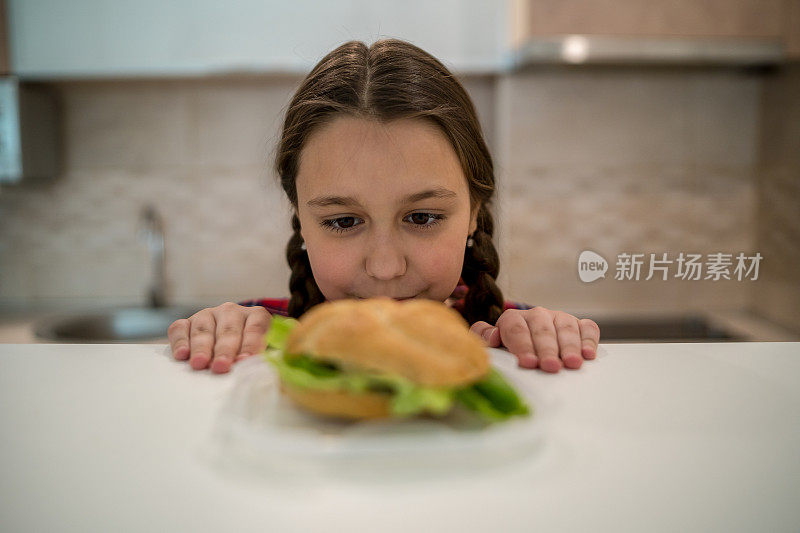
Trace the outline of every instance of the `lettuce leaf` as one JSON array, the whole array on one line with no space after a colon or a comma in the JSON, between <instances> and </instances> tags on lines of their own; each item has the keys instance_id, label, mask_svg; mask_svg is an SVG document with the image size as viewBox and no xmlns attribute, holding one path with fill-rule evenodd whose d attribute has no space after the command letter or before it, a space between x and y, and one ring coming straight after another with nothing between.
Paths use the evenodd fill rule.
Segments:
<instances>
[{"instance_id":1,"label":"lettuce leaf","mask_svg":"<svg viewBox=\"0 0 800 533\"><path fill-rule=\"evenodd\" d=\"M419 386L402 377L396 375L361 372L345 372L332 365L306 355L288 357L277 350L273 350L266 358L276 368L282 380L293 386L318 390L345 390L355 393L377 392L391 395L391 410L395 416L409 416L424 412L430 412L434 414L443 414L450 410L454 401L452 390L441 388Z\"/></svg>"},{"instance_id":2,"label":"lettuce leaf","mask_svg":"<svg viewBox=\"0 0 800 533\"><path fill-rule=\"evenodd\" d=\"M298 325L299 321L295 319L278 315L271 316L270 328L265 335L265 341L267 348L271 348L283 351L290 333L292 329Z\"/></svg>"},{"instance_id":3,"label":"lettuce leaf","mask_svg":"<svg viewBox=\"0 0 800 533\"><path fill-rule=\"evenodd\" d=\"M465 407L477 413L485 419L492 421L501 421L516 415L530 415L530 410L526 403L522 400L513 388L493 366L486 378L468 387L457 390L455 394L456 400Z\"/></svg>"}]
</instances>

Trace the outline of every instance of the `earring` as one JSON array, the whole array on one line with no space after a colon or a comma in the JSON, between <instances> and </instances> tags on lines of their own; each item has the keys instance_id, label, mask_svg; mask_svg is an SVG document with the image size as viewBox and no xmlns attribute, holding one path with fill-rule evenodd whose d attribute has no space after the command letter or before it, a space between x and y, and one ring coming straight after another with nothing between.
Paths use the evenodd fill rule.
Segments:
<instances>
[{"instance_id":1,"label":"earring","mask_svg":"<svg viewBox=\"0 0 800 533\"><path fill-rule=\"evenodd\" d=\"M307 250L305 241L303 241L300 246L301 250L307 251L305 250Z\"/></svg>"},{"instance_id":2,"label":"earring","mask_svg":"<svg viewBox=\"0 0 800 533\"><path fill-rule=\"evenodd\" d=\"M470 236L467 240L466 247L470 248L473 247L474 241L474 239Z\"/></svg>"}]
</instances>

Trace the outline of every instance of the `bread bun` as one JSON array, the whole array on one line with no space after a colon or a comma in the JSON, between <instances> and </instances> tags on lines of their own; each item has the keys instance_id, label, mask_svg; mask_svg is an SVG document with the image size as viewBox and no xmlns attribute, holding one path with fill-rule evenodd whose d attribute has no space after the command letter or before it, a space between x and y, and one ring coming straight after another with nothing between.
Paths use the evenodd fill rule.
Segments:
<instances>
[{"instance_id":1,"label":"bread bun","mask_svg":"<svg viewBox=\"0 0 800 533\"><path fill-rule=\"evenodd\" d=\"M348 299L325 302L314 307L303 315L287 340L286 350L288 354L305 354L335 363L346 370L370 371L400 375L420 385L436 387L455 387L467 385L484 377L490 370L489 357L484 343L479 337L469 332L469 325L459 313L440 302L424 299L397 301L387 297L359 300Z\"/></svg>"},{"instance_id":2,"label":"bread bun","mask_svg":"<svg viewBox=\"0 0 800 533\"><path fill-rule=\"evenodd\" d=\"M352 393L345 391L329 391L295 387L281 382L281 390L292 400L302 407L314 413L321 415L346 419L375 419L386 418L390 416L390 398L388 394L371 392L357 393Z\"/></svg>"}]
</instances>

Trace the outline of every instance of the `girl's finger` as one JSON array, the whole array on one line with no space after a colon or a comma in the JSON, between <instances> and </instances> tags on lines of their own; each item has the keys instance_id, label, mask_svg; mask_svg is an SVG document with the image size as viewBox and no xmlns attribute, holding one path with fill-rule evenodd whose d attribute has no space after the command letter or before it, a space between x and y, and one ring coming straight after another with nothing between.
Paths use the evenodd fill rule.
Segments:
<instances>
[{"instance_id":1,"label":"girl's finger","mask_svg":"<svg viewBox=\"0 0 800 533\"><path fill-rule=\"evenodd\" d=\"M499 330L497 327L493 326L484 321L478 321L470 327L470 331L477 335L490 347L498 347L500 344L500 339Z\"/></svg>"},{"instance_id":2,"label":"girl's finger","mask_svg":"<svg viewBox=\"0 0 800 533\"><path fill-rule=\"evenodd\" d=\"M595 359L600 337L600 328L592 319L582 319L577 322L579 322L580 334L582 341L582 354L585 359Z\"/></svg>"},{"instance_id":3,"label":"girl's finger","mask_svg":"<svg viewBox=\"0 0 800 533\"><path fill-rule=\"evenodd\" d=\"M557 312L554 320L560 351L560 356L563 361L566 368L577 369L581 366L583 359L581 355L581 341L580 330L577 318L570 314L562 312Z\"/></svg>"},{"instance_id":4,"label":"girl's finger","mask_svg":"<svg viewBox=\"0 0 800 533\"><path fill-rule=\"evenodd\" d=\"M536 351L532 340L530 328L522 312L518 310L508 310L501 315L497 322L502 344L513 354L517 356L519 366L526 368L536 368L540 363L540 359Z\"/></svg>"},{"instance_id":5,"label":"girl's finger","mask_svg":"<svg viewBox=\"0 0 800 533\"><path fill-rule=\"evenodd\" d=\"M227 302L217 308L214 353L211 368L212 372L221 373L228 372L235 356L240 353L246 314L243 312L245 308L231 302Z\"/></svg>"},{"instance_id":6,"label":"girl's finger","mask_svg":"<svg viewBox=\"0 0 800 533\"><path fill-rule=\"evenodd\" d=\"M264 307L256 306L249 309L248 315L244 325L241 349L237 359L262 352L265 348L265 335L269 328L271 321L271 317Z\"/></svg>"},{"instance_id":7,"label":"girl's finger","mask_svg":"<svg viewBox=\"0 0 800 533\"><path fill-rule=\"evenodd\" d=\"M542 307L537 307L530 310L526 311L524 315L529 327L536 353L539 358L539 367L548 372L558 372L562 366L561 360L559 358L559 349L553 315L551 311Z\"/></svg>"},{"instance_id":8,"label":"girl's finger","mask_svg":"<svg viewBox=\"0 0 800 533\"><path fill-rule=\"evenodd\" d=\"M189 320L191 321L190 334L190 365L193 369L198 370L206 368L210 362L212 357L214 344L216 324L213 313L208 309L204 309L195 314Z\"/></svg>"},{"instance_id":9,"label":"girl's finger","mask_svg":"<svg viewBox=\"0 0 800 533\"><path fill-rule=\"evenodd\" d=\"M190 321L187 319L181 319L173 322L168 329L168 337L173 357L178 360L185 360L189 358L190 350L189 341Z\"/></svg>"}]
</instances>

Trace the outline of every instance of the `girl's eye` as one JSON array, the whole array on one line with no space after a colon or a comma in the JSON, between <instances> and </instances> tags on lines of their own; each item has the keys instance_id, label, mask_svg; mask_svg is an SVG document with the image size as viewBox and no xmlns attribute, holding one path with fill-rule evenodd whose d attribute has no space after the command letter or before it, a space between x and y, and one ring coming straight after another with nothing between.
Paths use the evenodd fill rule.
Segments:
<instances>
[{"instance_id":1,"label":"girl's eye","mask_svg":"<svg viewBox=\"0 0 800 533\"><path fill-rule=\"evenodd\" d=\"M343 233L352 229L353 229L353 222L351 222L355 220L355 217L342 217L334 219L326 219L320 222L321 225L339 233Z\"/></svg>"},{"instance_id":2,"label":"girl's eye","mask_svg":"<svg viewBox=\"0 0 800 533\"><path fill-rule=\"evenodd\" d=\"M446 216L442 214L416 212L409 215L413 221L411 223L414 228L422 231L427 230L440 223ZM322 226L330 229L338 233L342 233L353 230L356 226L355 221L358 217L348 216L331 219L327 219L320 222Z\"/></svg>"}]
</instances>

